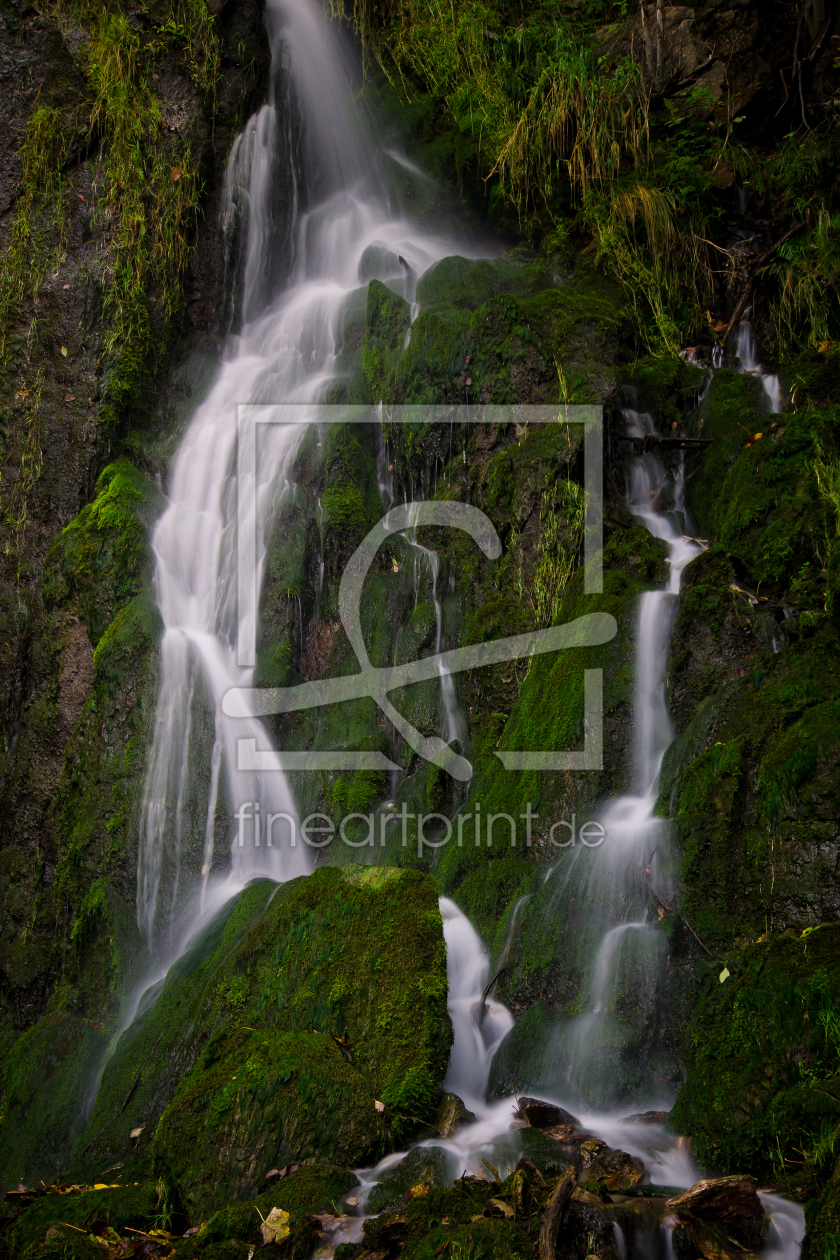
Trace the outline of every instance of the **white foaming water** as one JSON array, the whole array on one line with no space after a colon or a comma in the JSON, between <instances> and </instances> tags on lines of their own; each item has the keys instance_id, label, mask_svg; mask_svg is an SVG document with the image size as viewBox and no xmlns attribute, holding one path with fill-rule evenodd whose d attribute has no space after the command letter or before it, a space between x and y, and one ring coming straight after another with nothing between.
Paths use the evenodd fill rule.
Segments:
<instances>
[{"instance_id":1,"label":"white foaming water","mask_svg":"<svg viewBox=\"0 0 840 1260\"><path fill-rule=\"evenodd\" d=\"M454 1040L444 1089L458 1095L470 1110L479 1115L488 1111L485 1096L492 1058L501 1041L515 1023L509 1011L495 999L482 1003L483 990L490 977L489 959L478 935L469 920L449 898L441 898L439 903L444 925L444 935L447 949L448 1007L454 1030Z\"/></svg>"},{"instance_id":2,"label":"white foaming water","mask_svg":"<svg viewBox=\"0 0 840 1260\"><path fill-rule=\"evenodd\" d=\"M361 255L372 245L407 260L405 276L388 281L412 300L414 279L453 250L452 244L421 233L391 209L376 138L369 134L352 102L351 76L337 38L316 0L268 0L267 20L273 53L272 87L268 103L251 119L234 147L228 173L227 224L245 223L241 333L230 338L221 370L183 438L172 472L168 507L153 532L157 598L165 628L161 648L161 680L140 825L137 897L138 922L149 947L162 959L179 952L191 918L205 903L211 871L220 866L218 850L232 842L230 868L221 875L228 896L258 873L282 881L308 870L304 848L288 846L288 823L281 821L282 841L268 848L264 830L257 847L253 821L244 828L243 841L218 828L216 814L220 797L233 805L260 801L262 820L270 812L296 818L293 797L281 772L259 774L237 770L237 739L255 739L258 750L272 747L268 733L257 719L232 722L221 716L221 699L229 687L248 687L253 674L236 663L236 548L234 467L238 403L255 402L315 404L335 375L347 300L359 288ZM303 426L271 426L261 438L255 519L244 523L256 531L260 574L267 531L288 479ZM281 176L287 181L291 271L286 289L274 298L270 280L280 227L273 203ZM294 148L286 131L289 107L277 99L278 85L289 80L302 118L299 168L278 169L278 156ZM206 808L198 816L201 778L209 779Z\"/></svg>"},{"instance_id":3,"label":"white foaming water","mask_svg":"<svg viewBox=\"0 0 840 1260\"><path fill-rule=\"evenodd\" d=\"M739 325L736 335L736 347L735 352L740 362L741 371L759 377L766 397L767 409L770 414L781 413L780 383L778 375L765 373L756 356L756 349L751 324L745 320Z\"/></svg>"}]
</instances>

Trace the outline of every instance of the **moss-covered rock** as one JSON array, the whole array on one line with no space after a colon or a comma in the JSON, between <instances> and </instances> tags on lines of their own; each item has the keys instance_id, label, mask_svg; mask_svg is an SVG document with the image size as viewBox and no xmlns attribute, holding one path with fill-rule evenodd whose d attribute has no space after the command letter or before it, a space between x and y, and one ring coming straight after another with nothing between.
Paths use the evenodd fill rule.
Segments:
<instances>
[{"instance_id":1,"label":"moss-covered rock","mask_svg":"<svg viewBox=\"0 0 840 1260\"><path fill-rule=\"evenodd\" d=\"M836 1100L840 1055L840 926L830 924L786 937L770 937L701 966L697 1005L688 1027L687 1046L689 1075L670 1116L671 1127L690 1136L699 1161L720 1172L750 1172L762 1181L797 1187L807 1193L820 1188L835 1164L831 1137L840 1123L840 1105Z\"/></svg>"},{"instance_id":2,"label":"moss-covered rock","mask_svg":"<svg viewBox=\"0 0 840 1260\"><path fill-rule=\"evenodd\" d=\"M404 1194L416 1186L425 1184L439 1186L451 1185L457 1173L455 1156L444 1148L432 1146L417 1146L396 1164L387 1169L381 1176L372 1190L365 1204L366 1214L377 1214L386 1208L401 1205Z\"/></svg>"},{"instance_id":3,"label":"moss-covered rock","mask_svg":"<svg viewBox=\"0 0 840 1260\"><path fill-rule=\"evenodd\" d=\"M452 1035L446 1008L446 967L441 918L432 881L413 872L376 868L323 869L281 887L258 881L225 906L195 939L124 1035L107 1067L88 1129L80 1140L76 1157L85 1167L132 1156L131 1129L143 1127L139 1149L151 1143L155 1158L175 1179L190 1217L199 1219L231 1199L252 1197L269 1168L313 1158L351 1165L374 1162L391 1141L402 1140L433 1117ZM134 1077L139 1078L124 1107L122 1102Z\"/></svg>"},{"instance_id":4,"label":"moss-covered rock","mask_svg":"<svg viewBox=\"0 0 840 1260\"><path fill-rule=\"evenodd\" d=\"M142 1231L161 1224L169 1225L173 1223L164 1188L149 1182L133 1185L126 1178L123 1184L60 1194L48 1194L36 1200L13 1224L8 1233L12 1257L30 1256L39 1260L61 1256L102 1254L102 1247L91 1238L91 1234L105 1234L109 1229L119 1233L129 1227Z\"/></svg>"}]
</instances>

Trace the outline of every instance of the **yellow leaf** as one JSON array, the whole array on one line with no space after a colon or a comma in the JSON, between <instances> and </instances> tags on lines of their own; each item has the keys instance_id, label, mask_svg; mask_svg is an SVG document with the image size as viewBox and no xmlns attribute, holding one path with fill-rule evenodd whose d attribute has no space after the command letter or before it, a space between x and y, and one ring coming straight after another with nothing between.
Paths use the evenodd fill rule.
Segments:
<instances>
[{"instance_id":1,"label":"yellow leaf","mask_svg":"<svg viewBox=\"0 0 840 1260\"><path fill-rule=\"evenodd\" d=\"M727 967L724 967L719 976L719 982L722 983L729 977L730 973Z\"/></svg>"},{"instance_id":2,"label":"yellow leaf","mask_svg":"<svg viewBox=\"0 0 840 1260\"><path fill-rule=\"evenodd\" d=\"M261 1227L261 1233L264 1244L281 1243L290 1235L290 1213L274 1206L263 1221Z\"/></svg>"},{"instance_id":3,"label":"yellow leaf","mask_svg":"<svg viewBox=\"0 0 840 1260\"><path fill-rule=\"evenodd\" d=\"M66 358L68 355L68 351L66 347L62 345L61 350L61 352L62 356Z\"/></svg>"}]
</instances>

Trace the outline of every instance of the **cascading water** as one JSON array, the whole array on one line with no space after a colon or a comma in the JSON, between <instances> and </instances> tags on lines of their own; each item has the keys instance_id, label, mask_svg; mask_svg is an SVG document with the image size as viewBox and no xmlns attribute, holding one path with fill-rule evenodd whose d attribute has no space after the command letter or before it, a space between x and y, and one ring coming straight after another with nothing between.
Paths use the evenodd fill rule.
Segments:
<instances>
[{"instance_id":1,"label":"cascading water","mask_svg":"<svg viewBox=\"0 0 840 1260\"><path fill-rule=\"evenodd\" d=\"M388 156L369 135L351 104L350 80L338 44L315 0L267 0L274 66L270 101L248 125L235 148L230 163L227 220L236 244L229 269L241 286L241 329L231 336L215 383L187 429L172 472L169 505L154 534L158 599L165 627L153 747L145 787L138 862L137 916L149 946L164 960L177 950L187 914L214 891L209 878L220 867L217 895L228 897L254 873L282 880L306 870L305 849L257 844L254 822L243 846L234 839L228 874L215 815L221 801L261 803L263 813L295 814L293 798L280 772L258 776L237 768L234 732L221 716L221 700L228 688L248 686L252 675L235 661L236 593L233 482L237 404L245 402L316 404L336 374L343 314L353 291L376 274L413 302L415 277L453 250L451 244L425 236L391 210L384 169ZM664 938L646 923L647 895L639 895L639 868L658 897L667 896L661 861L667 841L665 825L654 814L661 762L672 737L664 690L668 642L683 568L699 550L683 533L680 479L670 503L667 473L648 452L635 458L629 469L630 508L669 549L670 574L667 587L642 597L637 635L633 791L608 804L601 816L610 840L584 875L585 887L609 906L617 922L598 941L588 997L590 1010L569 1033L568 1102L589 1130L643 1159L653 1181L686 1186L698 1177L685 1146L658 1126L631 1126L584 1103L601 1078L599 1054L609 1039L619 977L631 957L658 967ZM492 1054L514 1021L499 1002L482 998L490 967L478 936L464 915L445 898L441 903L448 954L450 1009L456 1034L446 1087L462 1096L477 1118L445 1143L462 1167L481 1173L481 1157L511 1129L514 1101L484 1102ZM280 487L288 483L301 426L275 427L265 437L253 525L261 558ZM799 1209L767 1199L778 1217L772 1253L792 1257L802 1224ZM233 729L266 748L270 737L258 720L241 719ZM287 82L301 120L299 138L290 130L288 106L277 94ZM430 561L438 649L443 633L435 559ZM279 162L286 161L286 218L275 206ZM652 433L650 418L627 411L632 437ZM440 694L453 731L459 716L442 677ZM194 785L202 750L206 751L203 794ZM564 880L579 874L579 852L569 856ZM748 343L740 347L746 370L757 370ZM284 261L287 286L276 295ZM381 476L383 490L393 498L390 480Z\"/></svg>"},{"instance_id":2,"label":"cascading water","mask_svg":"<svg viewBox=\"0 0 840 1260\"><path fill-rule=\"evenodd\" d=\"M343 315L353 291L376 274L411 300L415 279L453 246L424 234L391 210L383 153L352 104L351 77L335 32L314 0L268 0L267 17L274 59L270 100L248 124L231 154L227 222L245 241L234 269L242 276L242 331L230 338L216 382L189 424L172 471L168 506L154 532L157 597L165 628L161 649L161 680L141 817L137 891L138 920L149 947L161 957L171 957L195 913L197 896L203 908L212 871L223 876L218 895L228 896L256 873L283 880L307 870L305 851L285 844L269 847L253 816L296 815L293 798L281 772L258 774L237 768L237 739L254 738L257 748L271 747L269 737L259 721L225 722L220 710L226 690L249 685L252 671L239 668L236 658L236 551L234 467L238 403L251 402L315 404L336 374ZM259 567L265 550L265 533L288 479L302 426L273 426L261 441L255 520L244 523L256 531ZM236 807L251 801L251 817L240 834L218 836L217 809L223 799ZM272 257L287 237L292 248L288 283L278 297L271 291ZM277 217L276 188L283 178L289 186L286 229ZM301 118L299 144L294 144L287 122L293 104ZM292 101L280 99L280 87L288 82ZM232 840L229 873L225 851Z\"/></svg>"},{"instance_id":3,"label":"cascading water","mask_svg":"<svg viewBox=\"0 0 840 1260\"><path fill-rule=\"evenodd\" d=\"M541 1096L573 1109L584 1131L641 1160L651 1183L677 1188L691 1186L702 1175L692 1159L688 1144L657 1123L640 1124L616 1108L597 1107L609 1065L616 995L627 967L648 957L658 967L667 949L664 936L646 922L650 892L664 900L670 891L661 872L667 849L667 823L654 815L662 760L674 734L664 697L668 650L682 573L702 548L685 534L684 469L672 480L662 462L649 451L633 457L628 468L628 507L668 549L669 575L665 588L642 595L637 628L633 758L634 791L607 803L600 816L610 844L586 855L594 859L585 871L580 870L580 850L569 855L563 889L577 881L578 892L627 909L624 919L603 933L595 954L589 989L589 1013L572 1022L563 1049L568 1066L567 1088L559 1092L541 1091ZM449 1140L431 1139L427 1144L447 1148L459 1170L485 1176L485 1159L495 1166L512 1167L517 1158L515 1097L488 1105L485 1095L492 1054L504 1029L513 1025L509 1012L494 1000L491 1026L481 1024L483 986L489 974L489 961L473 928L454 904L441 898L449 961L450 1009L455 1035L446 1087L460 1096L477 1117ZM763 1254L766 1260L794 1260L805 1230L802 1208L773 1194L760 1195L770 1223ZM673 1219L651 1213L647 1228L634 1229L633 1256L673 1256ZM652 418L628 407L624 414L631 439L655 435ZM361 1178L367 1188L394 1163L393 1155ZM618 1225L615 1240L622 1260L629 1252ZM645 870L644 896L638 896L638 870Z\"/></svg>"},{"instance_id":4,"label":"cascading water","mask_svg":"<svg viewBox=\"0 0 840 1260\"><path fill-rule=\"evenodd\" d=\"M755 376L760 379L765 396L768 413L777 413L781 412L781 389L779 377L774 374L765 373L756 356L756 349L751 323L745 319L738 327L736 335L735 353L739 361L741 371Z\"/></svg>"},{"instance_id":5,"label":"cascading water","mask_svg":"<svg viewBox=\"0 0 840 1260\"><path fill-rule=\"evenodd\" d=\"M483 1110L488 1077L493 1056L505 1034L513 1027L513 1018L504 1006L495 1000L485 1003L483 997L484 987L490 978L489 960L478 935L469 920L450 899L441 898L440 904L447 950L447 967L449 991L449 1010L455 1034L448 1072L443 1088L459 1096L470 1110Z\"/></svg>"}]
</instances>

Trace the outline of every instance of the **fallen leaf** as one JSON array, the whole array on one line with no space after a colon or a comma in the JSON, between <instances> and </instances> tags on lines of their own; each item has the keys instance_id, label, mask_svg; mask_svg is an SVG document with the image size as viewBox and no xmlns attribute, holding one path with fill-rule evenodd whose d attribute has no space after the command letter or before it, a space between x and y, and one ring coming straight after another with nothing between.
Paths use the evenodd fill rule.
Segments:
<instances>
[{"instance_id":1,"label":"fallen leaf","mask_svg":"<svg viewBox=\"0 0 840 1260\"><path fill-rule=\"evenodd\" d=\"M384 1112L385 1108L384 1103L378 1100L374 1100L375 1106L376 1111L380 1113Z\"/></svg>"},{"instance_id":2,"label":"fallen leaf","mask_svg":"<svg viewBox=\"0 0 840 1260\"><path fill-rule=\"evenodd\" d=\"M77 194L79 200L84 203L86 201L85 197L81 194Z\"/></svg>"},{"instance_id":3,"label":"fallen leaf","mask_svg":"<svg viewBox=\"0 0 840 1260\"><path fill-rule=\"evenodd\" d=\"M728 978L730 974L729 969L725 966L721 972L719 976L719 982L722 983Z\"/></svg>"},{"instance_id":4,"label":"fallen leaf","mask_svg":"<svg viewBox=\"0 0 840 1260\"><path fill-rule=\"evenodd\" d=\"M290 1213L274 1206L263 1221L261 1227L261 1233L264 1244L281 1243L290 1235Z\"/></svg>"},{"instance_id":5,"label":"fallen leaf","mask_svg":"<svg viewBox=\"0 0 840 1260\"><path fill-rule=\"evenodd\" d=\"M75 396L71 394L68 394L65 398L65 402L70 402L75 401Z\"/></svg>"},{"instance_id":6,"label":"fallen leaf","mask_svg":"<svg viewBox=\"0 0 840 1260\"><path fill-rule=\"evenodd\" d=\"M44 300L44 304L45 308L49 307L51 303L51 299L49 297Z\"/></svg>"},{"instance_id":7,"label":"fallen leaf","mask_svg":"<svg viewBox=\"0 0 840 1260\"><path fill-rule=\"evenodd\" d=\"M62 345L61 350L61 352L62 356L66 358L68 355L68 351L66 347Z\"/></svg>"},{"instance_id":8,"label":"fallen leaf","mask_svg":"<svg viewBox=\"0 0 840 1260\"><path fill-rule=\"evenodd\" d=\"M762 432L759 432L754 435L754 440L758 440L762 438L763 434Z\"/></svg>"},{"instance_id":9,"label":"fallen leaf","mask_svg":"<svg viewBox=\"0 0 840 1260\"><path fill-rule=\"evenodd\" d=\"M182 168L178 166L174 166L171 170L171 180L174 182L180 179L183 173Z\"/></svg>"},{"instance_id":10,"label":"fallen leaf","mask_svg":"<svg viewBox=\"0 0 840 1260\"><path fill-rule=\"evenodd\" d=\"M70 286L69 284L66 284L62 286L64 290L69 290Z\"/></svg>"}]
</instances>

